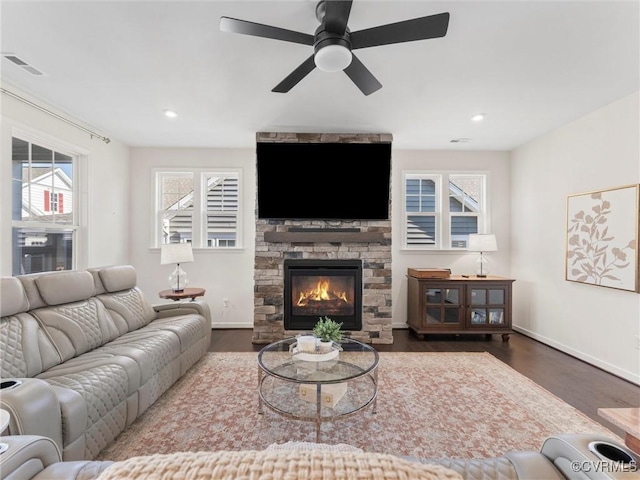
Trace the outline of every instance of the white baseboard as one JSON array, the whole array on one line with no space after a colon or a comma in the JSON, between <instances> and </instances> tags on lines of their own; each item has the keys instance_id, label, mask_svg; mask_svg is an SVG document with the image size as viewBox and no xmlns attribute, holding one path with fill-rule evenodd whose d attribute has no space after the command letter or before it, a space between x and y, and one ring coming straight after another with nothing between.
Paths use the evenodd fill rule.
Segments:
<instances>
[{"instance_id":1,"label":"white baseboard","mask_svg":"<svg viewBox=\"0 0 640 480\"><path fill-rule=\"evenodd\" d=\"M628 381L640 386L640 376L628 371L619 368L608 363L567 346L561 343L552 340L546 337L514 325L513 330L554 348L558 350L615 375Z\"/></svg>"}]
</instances>

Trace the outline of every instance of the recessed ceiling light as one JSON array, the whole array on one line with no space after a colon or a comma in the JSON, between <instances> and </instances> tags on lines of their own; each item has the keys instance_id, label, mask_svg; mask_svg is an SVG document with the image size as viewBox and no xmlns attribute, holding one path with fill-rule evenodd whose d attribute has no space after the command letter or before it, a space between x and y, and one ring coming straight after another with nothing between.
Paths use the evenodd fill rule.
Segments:
<instances>
[{"instance_id":1,"label":"recessed ceiling light","mask_svg":"<svg viewBox=\"0 0 640 480\"><path fill-rule=\"evenodd\" d=\"M485 116L485 114L483 113L478 113L471 117L471 119L472 121L477 122L484 120Z\"/></svg>"},{"instance_id":2,"label":"recessed ceiling light","mask_svg":"<svg viewBox=\"0 0 640 480\"><path fill-rule=\"evenodd\" d=\"M163 111L165 115L166 116L170 118L175 118L177 117L177 113L175 111L167 109L166 109Z\"/></svg>"}]
</instances>

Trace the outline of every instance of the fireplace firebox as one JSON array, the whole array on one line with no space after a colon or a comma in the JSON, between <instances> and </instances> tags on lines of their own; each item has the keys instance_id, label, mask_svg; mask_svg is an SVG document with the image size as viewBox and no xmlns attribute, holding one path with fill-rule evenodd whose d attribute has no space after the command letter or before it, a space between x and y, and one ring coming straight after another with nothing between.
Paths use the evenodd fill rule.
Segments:
<instances>
[{"instance_id":1,"label":"fireplace firebox","mask_svg":"<svg viewBox=\"0 0 640 480\"><path fill-rule=\"evenodd\" d=\"M358 331L362 329L362 260L331 260L287 259L284 263L284 328L290 330L311 330L320 317L327 316L337 322L343 322L342 330Z\"/></svg>"}]
</instances>

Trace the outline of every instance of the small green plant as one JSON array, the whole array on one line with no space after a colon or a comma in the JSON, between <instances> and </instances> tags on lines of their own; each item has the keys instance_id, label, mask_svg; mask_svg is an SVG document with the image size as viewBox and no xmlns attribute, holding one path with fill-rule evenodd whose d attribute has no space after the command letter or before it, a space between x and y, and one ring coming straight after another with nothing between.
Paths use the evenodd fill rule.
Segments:
<instances>
[{"instance_id":1,"label":"small green plant","mask_svg":"<svg viewBox=\"0 0 640 480\"><path fill-rule=\"evenodd\" d=\"M342 330L341 332L342 323L338 323L329 318L325 315L324 320L321 316L313 329L313 334L317 337L324 341L332 341L339 342L342 338Z\"/></svg>"}]
</instances>

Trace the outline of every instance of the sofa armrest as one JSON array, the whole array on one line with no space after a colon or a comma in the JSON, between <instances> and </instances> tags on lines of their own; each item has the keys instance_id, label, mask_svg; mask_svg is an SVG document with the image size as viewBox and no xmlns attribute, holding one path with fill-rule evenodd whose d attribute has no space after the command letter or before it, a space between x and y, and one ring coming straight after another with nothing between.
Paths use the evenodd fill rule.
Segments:
<instances>
[{"instance_id":1,"label":"sofa armrest","mask_svg":"<svg viewBox=\"0 0 640 480\"><path fill-rule=\"evenodd\" d=\"M546 456L567 479L572 480L576 479L585 480L600 480L637 479L640 471L640 457L618 442L602 435L592 434L563 434L549 437L545 440L541 448L541 453Z\"/></svg>"},{"instance_id":2,"label":"sofa armrest","mask_svg":"<svg viewBox=\"0 0 640 480\"><path fill-rule=\"evenodd\" d=\"M7 450L0 455L0 471L3 480L27 480L32 478L48 466L61 461L60 451L54 442L49 438L40 436L26 435L10 436L0 437L0 442L7 445Z\"/></svg>"},{"instance_id":3,"label":"sofa armrest","mask_svg":"<svg viewBox=\"0 0 640 480\"><path fill-rule=\"evenodd\" d=\"M0 389L0 406L9 412L11 417L8 429L9 435L39 435L50 438L61 452L63 443L61 413L61 407L55 390L49 383L39 379L31 378L6 378L1 382L5 388Z\"/></svg>"},{"instance_id":4,"label":"sofa armrest","mask_svg":"<svg viewBox=\"0 0 640 480\"><path fill-rule=\"evenodd\" d=\"M60 451L53 441L46 437L31 435L17 435L13 436L0 437L0 443L7 444L7 450L0 455L0 479L5 480L88 480L97 478L105 469L114 463L110 461L61 461Z\"/></svg>"},{"instance_id":5,"label":"sofa armrest","mask_svg":"<svg viewBox=\"0 0 640 480\"><path fill-rule=\"evenodd\" d=\"M528 451L515 451L504 454L504 457L508 459L512 464L517 472L518 478L523 480L542 478L546 480L565 480L565 477L556 469L551 461L545 456L538 452Z\"/></svg>"},{"instance_id":6,"label":"sofa armrest","mask_svg":"<svg viewBox=\"0 0 640 480\"><path fill-rule=\"evenodd\" d=\"M211 324L211 315L209 305L205 302L200 300L198 301L184 301L151 305L156 313L158 319L181 315L196 314L202 315Z\"/></svg>"}]
</instances>

